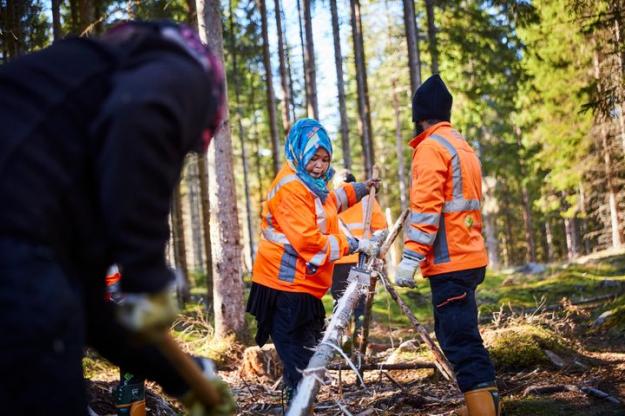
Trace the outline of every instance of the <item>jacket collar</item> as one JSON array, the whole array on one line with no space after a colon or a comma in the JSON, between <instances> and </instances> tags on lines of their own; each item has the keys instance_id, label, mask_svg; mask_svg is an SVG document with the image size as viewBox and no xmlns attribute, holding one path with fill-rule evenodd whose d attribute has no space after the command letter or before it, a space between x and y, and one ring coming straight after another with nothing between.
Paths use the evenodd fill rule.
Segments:
<instances>
[{"instance_id":1,"label":"jacket collar","mask_svg":"<svg viewBox=\"0 0 625 416\"><path fill-rule=\"evenodd\" d=\"M443 128L451 128L451 123L446 121L442 121L433 125L429 127L421 133L410 140L409 145L414 149L424 140L428 137L434 134L436 130Z\"/></svg>"}]
</instances>

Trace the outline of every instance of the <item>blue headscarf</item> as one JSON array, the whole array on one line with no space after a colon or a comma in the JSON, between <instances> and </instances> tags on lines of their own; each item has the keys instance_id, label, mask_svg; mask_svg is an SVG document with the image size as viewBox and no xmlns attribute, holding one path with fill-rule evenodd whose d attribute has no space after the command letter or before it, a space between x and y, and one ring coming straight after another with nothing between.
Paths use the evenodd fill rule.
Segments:
<instances>
[{"instance_id":1,"label":"blue headscarf","mask_svg":"<svg viewBox=\"0 0 625 416\"><path fill-rule=\"evenodd\" d=\"M286 139L285 148L285 156L290 166L295 170L297 175L321 200L324 204L329 192L327 186L327 182L331 179L334 174L334 169L329 167L325 174L320 178L314 178L306 171L305 167L320 147L324 148L331 157L333 152L331 141L324 127L317 120L305 118L299 120L292 126Z\"/></svg>"}]
</instances>

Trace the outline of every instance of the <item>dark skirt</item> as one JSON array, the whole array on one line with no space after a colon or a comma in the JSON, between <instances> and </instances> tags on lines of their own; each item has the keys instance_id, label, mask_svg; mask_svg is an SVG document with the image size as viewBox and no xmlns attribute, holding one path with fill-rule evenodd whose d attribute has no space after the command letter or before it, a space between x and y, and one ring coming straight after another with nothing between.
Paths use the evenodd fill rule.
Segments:
<instances>
[{"instance_id":1,"label":"dark skirt","mask_svg":"<svg viewBox=\"0 0 625 416\"><path fill-rule=\"evenodd\" d=\"M262 346L267 342L273 323L273 318L276 311L276 305L279 297L289 305L289 327L287 330L292 331L303 325L306 325L313 321L322 322L325 318L325 310L321 300L307 293L289 292L278 290L253 282L245 311L256 317L257 323L257 333L255 338L257 345Z\"/></svg>"}]
</instances>

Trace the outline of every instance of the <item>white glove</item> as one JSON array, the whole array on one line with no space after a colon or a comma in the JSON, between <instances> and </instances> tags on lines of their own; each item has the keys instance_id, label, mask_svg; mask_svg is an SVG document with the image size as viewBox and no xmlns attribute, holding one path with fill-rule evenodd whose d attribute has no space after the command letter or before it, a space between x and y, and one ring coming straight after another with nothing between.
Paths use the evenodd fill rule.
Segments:
<instances>
[{"instance_id":1,"label":"white glove","mask_svg":"<svg viewBox=\"0 0 625 416\"><path fill-rule=\"evenodd\" d=\"M117 316L120 323L128 329L138 333L151 339L157 339L168 330L170 326L178 315L178 309L176 297L175 283L172 283L163 290L156 293L125 294L117 309Z\"/></svg>"},{"instance_id":2,"label":"white glove","mask_svg":"<svg viewBox=\"0 0 625 416\"><path fill-rule=\"evenodd\" d=\"M414 276L416 272L419 267L419 263L417 260L407 257L404 255L402 259L395 269L395 274L394 278L396 286L415 288L415 283Z\"/></svg>"},{"instance_id":3,"label":"white glove","mask_svg":"<svg viewBox=\"0 0 625 416\"><path fill-rule=\"evenodd\" d=\"M372 239L359 239L358 242L358 247L356 251L364 254L369 257L376 257L379 252L379 242Z\"/></svg>"}]
</instances>

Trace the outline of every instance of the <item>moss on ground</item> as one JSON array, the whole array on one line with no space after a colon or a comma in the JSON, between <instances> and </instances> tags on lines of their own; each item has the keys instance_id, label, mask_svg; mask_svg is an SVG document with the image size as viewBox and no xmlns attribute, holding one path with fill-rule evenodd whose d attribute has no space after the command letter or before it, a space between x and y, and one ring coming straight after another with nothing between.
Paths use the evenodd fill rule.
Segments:
<instances>
[{"instance_id":1,"label":"moss on ground","mask_svg":"<svg viewBox=\"0 0 625 416\"><path fill-rule=\"evenodd\" d=\"M506 400L504 403L507 416L526 416L530 415L551 416L575 415L594 416L623 416L623 409L619 406L607 403L592 402L585 406L580 406L580 402L574 401L559 400L552 398L542 398L529 396L528 398L513 400Z\"/></svg>"},{"instance_id":2,"label":"moss on ground","mask_svg":"<svg viewBox=\"0 0 625 416\"><path fill-rule=\"evenodd\" d=\"M545 349L551 350L555 352L560 352L565 350L564 344L563 340L551 331L543 327L527 324L518 325L486 332L483 337L490 354L497 368L502 369L512 369L516 370L526 368L534 368L538 365L547 363L549 361L544 352Z\"/></svg>"}]
</instances>

